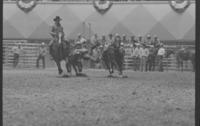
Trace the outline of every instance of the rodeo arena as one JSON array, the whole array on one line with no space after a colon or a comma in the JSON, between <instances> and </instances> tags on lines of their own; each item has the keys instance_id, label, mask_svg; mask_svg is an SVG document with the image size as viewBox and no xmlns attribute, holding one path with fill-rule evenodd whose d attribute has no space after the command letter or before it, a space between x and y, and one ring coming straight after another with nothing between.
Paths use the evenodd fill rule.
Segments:
<instances>
[{"instance_id":1,"label":"rodeo arena","mask_svg":"<svg viewBox=\"0 0 200 126\"><path fill-rule=\"evenodd\" d=\"M195 0L85 0L4 0L3 3L3 117L3 126L195 126L195 11Z\"/></svg>"}]
</instances>

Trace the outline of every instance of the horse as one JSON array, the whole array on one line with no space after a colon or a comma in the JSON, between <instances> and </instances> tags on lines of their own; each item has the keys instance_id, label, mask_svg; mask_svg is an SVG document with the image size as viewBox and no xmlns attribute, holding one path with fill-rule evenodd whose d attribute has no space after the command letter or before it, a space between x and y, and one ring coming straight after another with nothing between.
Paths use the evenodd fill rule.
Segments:
<instances>
[{"instance_id":1,"label":"horse","mask_svg":"<svg viewBox=\"0 0 200 126\"><path fill-rule=\"evenodd\" d=\"M188 48L183 48L185 49L179 49L176 53L176 57L178 70L183 72L184 61L186 61L186 68L188 64L187 65L187 61L191 61L192 65L193 71L195 71L195 65L196 67L195 60L195 50L192 50Z\"/></svg>"},{"instance_id":2,"label":"horse","mask_svg":"<svg viewBox=\"0 0 200 126\"><path fill-rule=\"evenodd\" d=\"M125 51L123 48L117 47L112 44L112 45L109 46L107 50L103 51L102 56L102 58L101 58L103 62L107 69L108 69L109 73L108 77L112 77L112 75L114 72L114 68L117 68L118 71L120 76L126 77L124 76L123 75L123 65L124 61Z\"/></svg>"},{"instance_id":3,"label":"horse","mask_svg":"<svg viewBox=\"0 0 200 126\"><path fill-rule=\"evenodd\" d=\"M50 54L55 62L57 66L58 70L58 74L60 75L63 74L63 71L61 67L61 61L63 61L64 60L66 64L66 67L67 71L70 71L69 67L68 58L71 49L70 48L70 43L67 41L63 39L62 40L62 36L60 32L57 36L55 36L56 38L52 44L51 44L49 48L50 48Z\"/></svg>"}]
</instances>

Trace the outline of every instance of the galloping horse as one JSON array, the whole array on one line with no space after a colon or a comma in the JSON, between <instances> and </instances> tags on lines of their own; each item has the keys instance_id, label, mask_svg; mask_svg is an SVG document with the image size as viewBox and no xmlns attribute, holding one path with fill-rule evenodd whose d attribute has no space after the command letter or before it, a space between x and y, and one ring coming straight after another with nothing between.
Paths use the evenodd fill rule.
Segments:
<instances>
[{"instance_id":1,"label":"galloping horse","mask_svg":"<svg viewBox=\"0 0 200 126\"><path fill-rule=\"evenodd\" d=\"M54 37L56 38L50 47L50 53L53 58L53 59L56 63L58 70L59 75L63 74L63 71L61 67L61 61L63 61L63 59L66 63L66 67L68 72L70 71L69 67L70 68L68 60L68 56L69 56L71 50L70 47L70 43L67 41L62 39L62 33L60 33L56 36Z\"/></svg>"},{"instance_id":2,"label":"galloping horse","mask_svg":"<svg viewBox=\"0 0 200 126\"><path fill-rule=\"evenodd\" d=\"M118 69L120 77L121 76L123 76L123 66L125 53L125 49L124 51L123 49L119 47L115 47L114 45L110 45L107 50L104 51L102 55L102 60L109 72L109 77L112 77L112 75L114 72L114 67L116 67Z\"/></svg>"},{"instance_id":3,"label":"galloping horse","mask_svg":"<svg viewBox=\"0 0 200 126\"><path fill-rule=\"evenodd\" d=\"M188 48L184 48L186 49L179 49L176 54L176 58L178 67L179 70L183 71L183 69L184 61L191 61L193 69L194 72L195 70L195 64L196 66L195 61L195 50L191 50ZM187 62L186 63L186 68L187 66Z\"/></svg>"}]
</instances>

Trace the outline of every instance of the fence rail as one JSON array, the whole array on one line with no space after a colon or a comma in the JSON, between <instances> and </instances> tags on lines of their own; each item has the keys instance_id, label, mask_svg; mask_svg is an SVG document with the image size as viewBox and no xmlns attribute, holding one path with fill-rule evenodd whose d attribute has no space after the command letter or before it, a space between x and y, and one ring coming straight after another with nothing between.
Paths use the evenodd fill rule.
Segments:
<instances>
[{"instance_id":1,"label":"fence rail","mask_svg":"<svg viewBox=\"0 0 200 126\"><path fill-rule=\"evenodd\" d=\"M39 43L29 43L25 41L23 41L22 47L24 51L24 53L20 56L19 60L18 67L23 68L32 67L30 68L35 68L36 66L36 62L38 54L38 49L40 45ZM9 67L11 67L13 64L13 57L12 48L16 43L16 41L12 40L4 40L3 43L3 65ZM164 70L178 70L176 60L174 56L171 56L171 57L163 59ZM126 51L126 53L124 65L124 69L130 69L134 70L133 58L131 57L130 53L130 49L127 48ZM191 62L188 61L186 66L184 68L185 71L192 71L192 66ZM166 48L176 48L176 46L166 46ZM192 49L195 46L190 45Z\"/></svg>"}]
</instances>

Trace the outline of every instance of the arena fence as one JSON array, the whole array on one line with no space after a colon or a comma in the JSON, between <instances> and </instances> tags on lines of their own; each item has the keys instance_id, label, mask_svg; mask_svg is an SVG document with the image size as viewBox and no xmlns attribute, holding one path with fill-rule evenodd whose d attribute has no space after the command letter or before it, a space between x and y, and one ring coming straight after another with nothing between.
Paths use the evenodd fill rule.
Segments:
<instances>
[{"instance_id":1,"label":"arena fence","mask_svg":"<svg viewBox=\"0 0 200 126\"><path fill-rule=\"evenodd\" d=\"M6 67L12 67L13 65L13 58L12 47L16 45L15 44L19 42L22 43L23 53L21 54L19 59L18 68L36 68L36 62L38 54L38 49L40 45L40 43L35 43L37 42L31 43L26 40L4 40L3 43L3 66ZM165 71L170 70L178 70L177 67L176 59L174 55L172 55L168 58L164 58L163 62L164 68ZM134 70L133 61L133 60L130 54L131 52L131 48L127 47L125 49L126 53L124 65L124 69ZM46 66L49 67L55 67L55 63L51 60L50 56L47 52L46 61ZM184 71L192 71L192 65L190 61L186 61L188 62L185 62ZM84 62L84 66L87 68L95 68L95 67L90 65L90 63L86 62ZM178 48L177 47L176 45L167 46L166 44L166 49ZM191 46L191 48L194 48L193 45L188 45L186 46ZM102 68L101 66L97 66L98 68ZM156 64L156 68L157 70L157 66ZM156 63L157 65L157 62Z\"/></svg>"}]
</instances>

